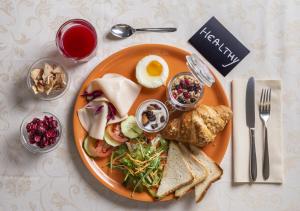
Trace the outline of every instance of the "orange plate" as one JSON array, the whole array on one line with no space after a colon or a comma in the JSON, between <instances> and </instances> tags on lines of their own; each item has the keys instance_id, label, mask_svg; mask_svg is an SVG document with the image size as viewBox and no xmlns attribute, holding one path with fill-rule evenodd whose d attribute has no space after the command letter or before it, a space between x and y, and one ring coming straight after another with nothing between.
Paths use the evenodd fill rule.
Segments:
<instances>
[{"instance_id":1,"label":"orange plate","mask_svg":"<svg viewBox=\"0 0 300 211\"><path fill-rule=\"evenodd\" d=\"M179 72L187 71L186 61L185 56L189 54L188 52L171 46L156 44L143 44L124 49L112 55L103 61L98 65L94 69L83 84L78 94L74 109L73 118L73 125L75 142L81 158L88 169L100 182L113 191L121 195L134 200L152 202L153 198L146 193L135 193L131 197L131 191L127 189L121 184L123 177L119 172L110 170L104 165L107 163L108 159L93 160L86 155L82 147L82 143L86 134L79 121L77 114L77 110L83 107L86 103L85 99L80 96L92 80L102 76L107 73L118 73L136 82L135 73L135 68L138 61L144 57L151 54L158 55L165 59L169 65L170 73L169 79ZM204 151L217 162L220 163L224 155L229 141L231 128L231 123L229 123L225 129L217 136L214 143L209 145L204 148ZM221 84L216 77L216 81L212 88L206 88L201 103L209 105L228 105L228 101ZM139 96L133 105L129 113L134 115L139 104L146 99L153 98L158 99L164 102L166 99L166 90L164 86L157 89L151 90L143 88ZM170 195L162 199L163 201L173 199L175 195Z\"/></svg>"}]
</instances>

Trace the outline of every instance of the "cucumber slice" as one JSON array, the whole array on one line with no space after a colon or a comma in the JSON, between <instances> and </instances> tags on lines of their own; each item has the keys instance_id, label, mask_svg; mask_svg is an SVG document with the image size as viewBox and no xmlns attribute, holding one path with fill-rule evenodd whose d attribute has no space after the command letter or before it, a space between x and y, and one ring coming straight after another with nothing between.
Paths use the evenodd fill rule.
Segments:
<instances>
[{"instance_id":1,"label":"cucumber slice","mask_svg":"<svg viewBox=\"0 0 300 211\"><path fill-rule=\"evenodd\" d=\"M96 139L91 138L88 136L87 135L83 142L83 148L87 155L91 157L95 158L98 156L92 152L94 152L93 148L94 149L95 148L97 141Z\"/></svg>"},{"instance_id":2,"label":"cucumber slice","mask_svg":"<svg viewBox=\"0 0 300 211\"><path fill-rule=\"evenodd\" d=\"M122 122L121 123L121 130L124 135L129 138L132 139L137 137L143 133L142 129L139 128L136 122L136 120L134 116L129 116L127 119Z\"/></svg>"},{"instance_id":3,"label":"cucumber slice","mask_svg":"<svg viewBox=\"0 0 300 211\"><path fill-rule=\"evenodd\" d=\"M116 141L109 136L109 134L105 131L104 135L104 139L106 143L114 147L118 146L122 144L121 142Z\"/></svg>"}]
</instances>

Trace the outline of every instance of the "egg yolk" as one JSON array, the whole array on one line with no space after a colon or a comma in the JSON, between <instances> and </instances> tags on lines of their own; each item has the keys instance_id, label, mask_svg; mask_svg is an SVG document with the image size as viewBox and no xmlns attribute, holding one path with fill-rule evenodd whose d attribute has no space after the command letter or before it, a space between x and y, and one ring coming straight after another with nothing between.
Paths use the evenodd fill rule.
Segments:
<instances>
[{"instance_id":1,"label":"egg yolk","mask_svg":"<svg viewBox=\"0 0 300 211\"><path fill-rule=\"evenodd\" d=\"M151 76L160 76L163 70L163 66L157 61L153 60L155 61L152 61L147 65L146 70L147 68L147 73Z\"/></svg>"}]
</instances>

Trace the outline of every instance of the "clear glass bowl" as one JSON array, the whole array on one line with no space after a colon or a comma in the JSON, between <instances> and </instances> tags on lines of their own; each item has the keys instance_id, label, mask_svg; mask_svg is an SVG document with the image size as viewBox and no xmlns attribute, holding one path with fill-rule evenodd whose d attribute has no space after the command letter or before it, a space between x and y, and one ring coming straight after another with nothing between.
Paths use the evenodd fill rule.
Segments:
<instances>
[{"instance_id":1,"label":"clear glass bowl","mask_svg":"<svg viewBox=\"0 0 300 211\"><path fill-rule=\"evenodd\" d=\"M177 74L169 81L167 89L167 97L168 101L171 105L173 107L177 110L186 111L193 109L197 104L202 97L203 95L204 88L202 83L200 83L200 96L196 100L194 103L184 104L177 101L172 94L172 86L174 82L178 77L185 76L190 76L196 79L191 72L182 72Z\"/></svg>"},{"instance_id":2,"label":"clear glass bowl","mask_svg":"<svg viewBox=\"0 0 300 211\"><path fill-rule=\"evenodd\" d=\"M62 126L59 120L54 114L47 112L35 112L37 113L33 113L25 117L22 122L20 129L20 140L24 147L28 150L33 153L44 153L49 152L55 149L59 146L59 144L61 141L62 130ZM59 132L59 134L57 138L56 137L56 141L54 144L41 148L38 146L34 144L30 144L29 139L28 133L26 129L26 125L32 121L35 118L43 119L44 117L45 116L52 116L58 123L57 129Z\"/></svg>"},{"instance_id":3,"label":"clear glass bowl","mask_svg":"<svg viewBox=\"0 0 300 211\"><path fill-rule=\"evenodd\" d=\"M203 61L195 54L191 54L191 55L186 56L186 62L187 68L189 71L179 73L176 75L169 81L166 94L168 99L167 104L170 104L170 111L180 110L181 111L187 111L193 109L197 104L202 97L203 97L204 91L205 86L210 87L214 84L215 80L213 75ZM174 97L172 93L172 86L174 82L177 78L183 76L188 76L193 78L197 81L199 82L200 88L200 96L194 101L196 102L184 104L179 102Z\"/></svg>"},{"instance_id":4,"label":"clear glass bowl","mask_svg":"<svg viewBox=\"0 0 300 211\"><path fill-rule=\"evenodd\" d=\"M158 100L154 99L148 99L150 100L143 101L139 106L137 110L135 115L138 126L143 130L149 133L153 133L161 131L163 129L164 129L168 122L169 118L169 112L165 104ZM162 112L164 112L165 116L165 121L158 127L154 129L148 128L150 127L145 127L142 122L142 114L146 109L148 105L153 104L151 103L157 104L162 108Z\"/></svg>"},{"instance_id":5,"label":"clear glass bowl","mask_svg":"<svg viewBox=\"0 0 300 211\"><path fill-rule=\"evenodd\" d=\"M70 83L70 76L66 70L63 65L59 64L59 63L54 61L49 58L41 58L35 62L29 67L27 77L27 85L31 93L36 97L43 100L48 100L48 101L57 99L61 97L65 94L69 87ZM47 63L53 66L53 65L62 67L63 70L65 74L66 84L66 86L60 90L55 90L49 93L49 95L48 95L45 93L41 93L35 94L33 90L32 89L32 85L33 87L34 83L30 76L30 74L33 69L40 68L44 68L45 63Z\"/></svg>"}]
</instances>

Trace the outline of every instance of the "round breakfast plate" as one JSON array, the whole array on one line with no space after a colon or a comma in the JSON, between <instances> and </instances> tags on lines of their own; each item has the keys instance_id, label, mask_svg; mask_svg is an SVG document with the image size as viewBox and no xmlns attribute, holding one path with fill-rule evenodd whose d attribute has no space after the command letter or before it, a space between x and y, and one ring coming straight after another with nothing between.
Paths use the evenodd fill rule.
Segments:
<instances>
[{"instance_id":1,"label":"round breakfast plate","mask_svg":"<svg viewBox=\"0 0 300 211\"><path fill-rule=\"evenodd\" d=\"M122 184L123 175L117 171L109 169L106 165L108 159L100 159L94 160L87 156L82 147L82 143L86 135L86 131L82 128L77 115L77 110L83 107L86 103L85 99L80 96L84 91L92 80L102 76L107 73L118 73L136 82L135 73L135 67L138 61L145 56L152 54L160 56L166 60L169 66L170 72L169 79L179 72L187 71L186 60L185 56L191 53L174 47L158 44L143 44L124 49L110 56L97 65L84 82L79 92L75 103L73 117L73 126L75 143L81 158L87 168L97 180L111 190L118 194L133 200L152 202L154 199L146 193L135 193L132 195L130 190L126 189ZM228 144L231 132L231 122L229 122L224 130L218 134L214 142L203 148L207 155L219 163L221 162ZM216 77L216 81L211 88L206 88L200 103L211 105L228 105L228 101L225 93L219 80ZM160 88L153 90L143 88L140 94L128 113L134 115L139 104L146 99L158 99L164 102L166 99L166 87L160 87ZM175 197L171 194L163 199L161 200L170 200Z\"/></svg>"}]
</instances>

